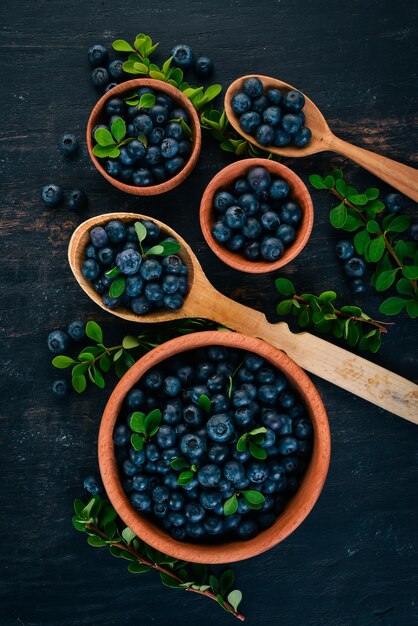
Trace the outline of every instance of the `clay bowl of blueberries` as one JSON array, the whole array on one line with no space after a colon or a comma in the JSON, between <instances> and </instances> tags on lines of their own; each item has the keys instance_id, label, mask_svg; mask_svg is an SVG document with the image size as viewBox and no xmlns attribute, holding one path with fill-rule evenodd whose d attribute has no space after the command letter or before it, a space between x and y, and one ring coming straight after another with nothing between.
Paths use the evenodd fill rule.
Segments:
<instances>
[{"instance_id":1,"label":"clay bowl of blueberries","mask_svg":"<svg viewBox=\"0 0 418 626\"><path fill-rule=\"evenodd\" d=\"M188 562L221 563L246 559L269 549L282 541L300 525L316 503L325 482L330 459L330 433L326 412L316 389L301 368L282 352L259 339L232 332L206 331L173 339L149 352L133 365L117 385L106 406L100 426L98 449L100 471L106 491L116 511L137 536L156 549Z\"/></svg>"},{"instance_id":2,"label":"clay bowl of blueberries","mask_svg":"<svg viewBox=\"0 0 418 626\"><path fill-rule=\"evenodd\" d=\"M293 172L283 165L271 160L253 158L236 162L224 168L211 180L202 197L200 209L200 223L205 240L214 252L223 262L240 271L251 273L264 273L274 271L287 264L299 254L307 243L312 230L314 217L312 200L308 191L302 180Z\"/></svg>"},{"instance_id":3,"label":"clay bowl of blueberries","mask_svg":"<svg viewBox=\"0 0 418 626\"><path fill-rule=\"evenodd\" d=\"M198 116L191 102L176 88L159 80L147 79L135 79L117 85L102 96L91 113L87 127L87 145L90 156L98 171L113 185L124 192L136 195L155 195L167 192L182 183L195 167L201 148L201 131Z\"/></svg>"}]
</instances>

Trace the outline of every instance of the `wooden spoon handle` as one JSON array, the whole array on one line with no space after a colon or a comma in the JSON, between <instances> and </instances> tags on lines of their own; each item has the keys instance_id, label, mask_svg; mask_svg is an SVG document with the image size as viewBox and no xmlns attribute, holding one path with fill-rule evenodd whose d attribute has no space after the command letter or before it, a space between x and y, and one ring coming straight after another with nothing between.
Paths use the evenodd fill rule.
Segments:
<instances>
[{"instance_id":1,"label":"wooden spoon handle","mask_svg":"<svg viewBox=\"0 0 418 626\"><path fill-rule=\"evenodd\" d=\"M290 331L286 323L270 324L262 313L240 304L215 291L209 290L205 299L205 317L220 322L226 326L240 332L260 338L282 350L299 365L306 370L378 406L418 425L418 385L367 360L315 336L305 332L295 334Z\"/></svg>"},{"instance_id":2,"label":"wooden spoon handle","mask_svg":"<svg viewBox=\"0 0 418 626\"><path fill-rule=\"evenodd\" d=\"M329 142L330 149L351 159L409 197L418 203L418 170L349 143L331 134Z\"/></svg>"}]
</instances>

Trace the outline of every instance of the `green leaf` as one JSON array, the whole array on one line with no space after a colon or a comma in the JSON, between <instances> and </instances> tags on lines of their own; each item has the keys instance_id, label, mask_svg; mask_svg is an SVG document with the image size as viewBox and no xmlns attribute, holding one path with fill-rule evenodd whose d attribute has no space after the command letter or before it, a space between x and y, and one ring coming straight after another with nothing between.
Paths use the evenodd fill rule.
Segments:
<instances>
[{"instance_id":1,"label":"green leaf","mask_svg":"<svg viewBox=\"0 0 418 626\"><path fill-rule=\"evenodd\" d=\"M164 256L168 256L176 253L181 249L181 245L176 242L164 241L159 244L152 247L146 251L146 255Z\"/></svg>"},{"instance_id":2,"label":"green leaf","mask_svg":"<svg viewBox=\"0 0 418 626\"><path fill-rule=\"evenodd\" d=\"M225 516L229 516L234 514L237 511L238 507L238 500L236 494L233 494L231 497L224 501L223 506L223 511Z\"/></svg>"},{"instance_id":3,"label":"green leaf","mask_svg":"<svg viewBox=\"0 0 418 626\"><path fill-rule=\"evenodd\" d=\"M290 312L293 304L293 300L289 299L291 300L284 300L279 303L276 307L276 313L279 315L284 315Z\"/></svg>"},{"instance_id":4,"label":"green leaf","mask_svg":"<svg viewBox=\"0 0 418 626\"><path fill-rule=\"evenodd\" d=\"M367 195L365 194L353 194L355 195L350 195L348 196L348 200L353 204L359 206L363 206L367 204L368 200Z\"/></svg>"},{"instance_id":5,"label":"green leaf","mask_svg":"<svg viewBox=\"0 0 418 626\"><path fill-rule=\"evenodd\" d=\"M279 278L275 280L275 286L277 291L281 294L287 296L292 296L295 294L295 290L293 284L289 279L285 278Z\"/></svg>"},{"instance_id":6,"label":"green leaf","mask_svg":"<svg viewBox=\"0 0 418 626\"><path fill-rule=\"evenodd\" d=\"M314 174L309 176L309 180L311 185L316 189L327 189L322 177L320 175Z\"/></svg>"},{"instance_id":7,"label":"green leaf","mask_svg":"<svg viewBox=\"0 0 418 626\"><path fill-rule=\"evenodd\" d=\"M217 578L212 574L209 577L209 582L211 587L214 594L217 594L219 590L219 582Z\"/></svg>"},{"instance_id":8,"label":"green leaf","mask_svg":"<svg viewBox=\"0 0 418 626\"><path fill-rule=\"evenodd\" d=\"M251 508L257 508L262 505L265 500L265 496L257 490L242 490L241 493L247 505Z\"/></svg>"},{"instance_id":9,"label":"green leaf","mask_svg":"<svg viewBox=\"0 0 418 626\"><path fill-rule=\"evenodd\" d=\"M115 279L111 284L109 290L109 296L112 298L117 298L119 297L123 294L125 290L126 282L124 277L120 276Z\"/></svg>"},{"instance_id":10,"label":"green leaf","mask_svg":"<svg viewBox=\"0 0 418 626\"><path fill-rule=\"evenodd\" d=\"M407 300L395 296L387 299L380 305L379 310L382 313L388 315L394 315L399 313L405 307Z\"/></svg>"},{"instance_id":11,"label":"green leaf","mask_svg":"<svg viewBox=\"0 0 418 626\"><path fill-rule=\"evenodd\" d=\"M110 360L106 353L105 353L100 357L99 364L100 368L106 373L110 370L111 364Z\"/></svg>"},{"instance_id":12,"label":"green leaf","mask_svg":"<svg viewBox=\"0 0 418 626\"><path fill-rule=\"evenodd\" d=\"M330 291L325 291L320 294L319 299L322 302L329 302L335 300L337 296L335 292L328 290Z\"/></svg>"},{"instance_id":13,"label":"green leaf","mask_svg":"<svg viewBox=\"0 0 418 626\"><path fill-rule=\"evenodd\" d=\"M357 232L355 236L354 237L354 246L356 250L359 254L363 254L366 247L369 244L370 240L370 236L367 230L362 230L358 232Z\"/></svg>"},{"instance_id":14,"label":"green leaf","mask_svg":"<svg viewBox=\"0 0 418 626\"><path fill-rule=\"evenodd\" d=\"M344 230L351 232L353 232L364 225L363 221L361 219L358 215L352 215L348 213L347 218L344 224Z\"/></svg>"},{"instance_id":15,"label":"green leaf","mask_svg":"<svg viewBox=\"0 0 418 626\"><path fill-rule=\"evenodd\" d=\"M52 365L57 368L60 369L65 369L71 366L72 365L77 364L77 361L69 357L62 355L60 355L55 357L52 361Z\"/></svg>"},{"instance_id":16,"label":"green leaf","mask_svg":"<svg viewBox=\"0 0 418 626\"><path fill-rule=\"evenodd\" d=\"M186 485L190 483L193 479L194 477L194 473L192 470L188 470L180 473L177 481L179 485Z\"/></svg>"},{"instance_id":17,"label":"green leaf","mask_svg":"<svg viewBox=\"0 0 418 626\"><path fill-rule=\"evenodd\" d=\"M266 450L262 448L258 445L252 441L250 440L248 443L248 449L251 455L252 456L257 459L262 460L263 460L267 458L267 454Z\"/></svg>"},{"instance_id":18,"label":"green leaf","mask_svg":"<svg viewBox=\"0 0 418 626\"><path fill-rule=\"evenodd\" d=\"M224 596L231 588L234 582L234 574L233 570L229 568L223 571L219 579L219 586L221 595Z\"/></svg>"},{"instance_id":19,"label":"green leaf","mask_svg":"<svg viewBox=\"0 0 418 626\"><path fill-rule=\"evenodd\" d=\"M368 232L373 233L379 233L380 231L380 227L376 220L369 220L367 223L366 227Z\"/></svg>"},{"instance_id":20,"label":"green leaf","mask_svg":"<svg viewBox=\"0 0 418 626\"><path fill-rule=\"evenodd\" d=\"M95 547L103 547L107 545L106 541L99 537L95 535L92 535L87 538L87 542L90 546Z\"/></svg>"},{"instance_id":21,"label":"green leaf","mask_svg":"<svg viewBox=\"0 0 418 626\"><path fill-rule=\"evenodd\" d=\"M248 434L252 436L253 436L261 434L265 434L267 433L267 429L264 427L257 427L249 432Z\"/></svg>"},{"instance_id":22,"label":"green leaf","mask_svg":"<svg viewBox=\"0 0 418 626\"><path fill-rule=\"evenodd\" d=\"M146 93L141 96L139 103L139 108L143 108L148 109L152 108L155 105L156 101L156 96L152 94L148 93Z\"/></svg>"},{"instance_id":23,"label":"green leaf","mask_svg":"<svg viewBox=\"0 0 418 626\"><path fill-rule=\"evenodd\" d=\"M137 337L130 335L128 335L123 338L122 345L124 349L132 349L139 346L140 342Z\"/></svg>"},{"instance_id":24,"label":"green leaf","mask_svg":"<svg viewBox=\"0 0 418 626\"><path fill-rule=\"evenodd\" d=\"M171 55L163 64L162 66L162 70L166 76L168 71L169 71L173 58Z\"/></svg>"},{"instance_id":25,"label":"green leaf","mask_svg":"<svg viewBox=\"0 0 418 626\"><path fill-rule=\"evenodd\" d=\"M105 147L109 146L113 146L115 143L114 139L111 133L108 129L102 128L100 128L95 131L94 136L95 139L97 143L101 146Z\"/></svg>"},{"instance_id":26,"label":"green leaf","mask_svg":"<svg viewBox=\"0 0 418 626\"><path fill-rule=\"evenodd\" d=\"M387 229L387 232L394 232L399 233L407 231L411 223L411 219L409 215L399 215L394 218L391 222Z\"/></svg>"},{"instance_id":27,"label":"green leaf","mask_svg":"<svg viewBox=\"0 0 418 626\"><path fill-rule=\"evenodd\" d=\"M347 338L348 345L353 348L357 343L359 339L360 335L359 328L358 330L358 325L354 323L351 323L348 329Z\"/></svg>"},{"instance_id":28,"label":"green leaf","mask_svg":"<svg viewBox=\"0 0 418 626\"><path fill-rule=\"evenodd\" d=\"M126 52L134 52L134 48L126 41L122 39L118 39L120 40L115 40L112 44L113 49L117 51Z\"/></svg>"},{"instance_id":29,"label":"green leaf","mask_svg":"<svg viewBox=\"0 0 418 626\"><path fill-rule=\"evenodd\" d=\"M116 158L120 153L115 143L109 146L101 146L98 144L95 145L93 149L93 153L96 157L101 158L105 158L109 157Z\"/></svg>"},{"instance_id":30,"label":"green leaf","mask_svg":"<svg viewBox=\"0 0 418 626\"><path fill-rule=\"evenodd\" d=\"M237 590L233 590L228 594L227 599L234 609L236 613L240 604L242 600L242 595L241 591Z\"/></svg>"},{"instance_id":31,"label":"green leaf","mask_svg":"<svg viewBox=\"0 0 418 626\"><path fill-rule=\"evenodd\" d=\"M340 310L345 313L349 313L355 316L361 316L362 312L362 311L359 307L355 306L347 305L346 306L342 306Z\"/></svg>"},{"instance_id":32,"label":"green leaf","mask_svg":"<svg viewBox=\"0 0 418 626\"><path fill-rule=\"evenodd\" d=\"M238 440L236 445L236 449L240 452L242 452L246 449L247 445L248 436L247 433L243 433Z\"/></svg>"},{"instance_id":33,"label":"green leaf","mask_svg":"<svg viewBox=\"0 0 418 626\"><path fill-rule=\"evenodd\" d=\"M393 283L400 268L396 268L396 269L385 271L378 275L375 283L375 287L376 291L381 292L387 290Z\"/></svg>"},{"instance_id":34,"label":"green leaf","mask_svg":"<svg viewBox=\"0 0 418 626\"><path fill-rule=\"evenodd\" d=\"M368 188L365 192L365 194L368 200L373 200L377 199L379 194L379 190L376 188Z\"/></svg>"},{"instance_id":35,"label":"green leaf","mask_svg":"<svg viewBox=\"0 0 418 626\"><path fill-rule=\"evenodd\" d=\"M324 181L325 185L328 190L332 189L334 187L335 183L333 176L329 175L325 177Z\"/></svg>"},{"instance_id":36,"label":"green leaf","mask_svg":"<svg viewBox=\"0 0 418 626\"><path fill-rule=\"evenodd\" d=\"M342 179L338 179L337 181L336 179L335 187L338 193L344 197L345 197L346 193L347 186L344 180Z\"/></svg>"},{"instance_id":37,"label":"green leaf","mask_svg":"<svg viewBox=\"0 0 418 626\"><path fill-rule=\"evenodd\" d=\"M403 263L405 256L406 258L407 250L407 245L405 241L401 240L398 240L394 248L395 252L395 253L401 263Z\"/></svg>"},{"instance_id":38,"label":"green leaf","mask_svg":"<svg viewBox=\"0 0 418 626\"><path fill-rule=\"evenodd\" d=\"M333 208L330 212L329 216L330 222L333 227L338 229L343 227L346 222L347 218L347 211L346 207L343 202L339 204L339 205Z\"/></svg>"},{"instance_id":39,"label":"green leaf","mask_svg":"<svg viewBox=\"0 0 418 626\"><path fill-rule=\"evenodd\" d=\"M201 395L198 399L198 406L204 410L207 414L210 414L212 406L211 400L210 400L208 396L204 395Z\"/></svg>"},{"instance_id":40,"label":"green leaf","mask_svg":"<svg viewBox=\"0 0 418 626\"><path fill-rule=\"evenodd\" d=\"M414 292L413 287L411 283L408 279L404 278L400 278L396 285L396 290L397 290L399 294L403 295L414 296Z\"/></svg>"},{"instance_id":41,"label":"green leaf","mask_svg":"<svg viewBox=\"0 0 418 626\"><path fill-rule=\"evenodd\" d=\"M93 361L94 359L94 354L88 351L82 351L79 355L79 359L82 361L89 362L89 363Z\"/></svg>"},{"instance_id":42,"label":"green leaf","mask_svg":"<svg viewBox=\"0 0 418 626\"><path fill-rule=\"evenodd\" d=\"M86 388L87 384L86 379L84 375L78 375L72 377L72 385L73 387L77 393L83 393Z\"/></svg>"},{"instance_id":43,"label":"green leaf","mask_svg":"<svg viewBox=\"0 0 418 626\"><path fill-rule=\"evenodd\" d=\"M144 436L141 434L133 433L135 434L132 434L130 439L131 443L135 450L139 452L142 451L144 444Z\"/></svg>"},{"instance_id":44,"label":"green leaf","mask_svg":"<svg viewBox=\"0 0 418 626\"><path fill-rule=\"evenodd\" d=\"M165 78L165 74L159 71L150 71L149 73L150 77L157 80L162 80L162 82Z\"/></svg>"},{"instance_id":45,"label":"green leaf","mask_svg":"<svg viewBox=\"0 0 418 626\"><path fill-rule=\"evenodd\" d=\"M93 365L93 382L102 390L105 386L105 381L102 375L95 365Z\"/></svg>"},{"instance_id":46,"label":"green leaf","mask_svg":"<svg viewBox=\"0 0 418 626\"><path fill-rule=\"evenodd\" d=\"M170 465L174 470L179 471L185 470L190 468L190 464L184 459L180 457L176 457L170 461Z\"/></svg>"},{"instance_id":47,"label":"green leaf","mask_svg":"<svg viewBox=\"0 0 418 626\"><path fill-rule=\"evenodd\" d=\"M178 588L180 587L180 583L174 578L168 574L164 572L160 572L160 577L163 584L168 587L173 588Z\"/></svg>"},{"instance_id":48,"label":"green leaf","mask_svg":"<svg viewBox=\"0 0 418 626\"><path fill-rule=\"evenodd\" d=\"M145 564L137 562L133 562L128 564L128 571L133 574L140 574L149 572L152 568L149 566Z\"/></svg>"},{"instance_id":49,"label":"green leaf","mask_svg":"<svg viewBox=\"0 0 418 626\"><path fill-rule=\"evenodd\" d=\"M408 279L413 280L414 280L418 279L418 266L410 265L408 266L404 266L402 272L403 276Z\"/></svg>"},{"instance_id":50,"label":"green leaf","mask_svg":"<svg viewBox=\"0 0 418 626\"><path fill-rule=\"evenodd\" d=\"M116 266L111 269L105 272L106 277L112 278L119 275L120 274L120 270Z\"/></svg>"},{"instance_id":51,"label":"green leaf","mask_svg":"<svg viewBox=\"0 0 418 626\"><path fill-rule=\"evenodd\" d=\"M303 307L300 311L298 318L298 324L301 328L305 327L309 324L310 320L310 315L308 307Z\"/></svg>"},{"instance_id":52,"label":"green leaf","mask_svg":"<svg viewBox=\"0 0 418 626\"><path fill-rule=\"evenodd\" d=\"M125 121L121 118L119 117L113 121L111 125L111 132L116 142L118 143L122 141L126 134L126 126Z\"/></svg>"},{"instance_id":53,"label":"green leaf","mask_svg":"<svg viewBox=\"0 0 418 626\"><path fill-rule=\"evenodd\" d=\"M88 321L86 325L86 334L89 338L98 343L103 343L103 333L101 328L97 322L93 321Z\"/></svg>"},{"instance_id":54,"label":"green leaf","mask_svg":"<svg viewBox=\"0 0 418 626\"><path fill-rule=\"evenodd\" d=\"M406 309L409 316L413 319L417 318L418 316L418 301L416 300L409 300L406 304Z\"/></svg>"},{"instance_id":55,"label":"green leaf","mask_svg":"<svg viewBox=\"0 0 418 626\"><path fill-rule=\"evenodd\" d=\"M376 262L380 260L385 250L385 241L383 235L381 235L372 240L368 248L368 255L371 262Z\"/></svg>"},{"instance_id":56,"label":"green leaf","mask_svg":"<svg viewBox=\"0 0 418 626\"><path fill-rule=\"evenodd\" d=\"M138 62L134 62L133 65L133 69L137 71L133 73L148 74L148 67L144 63ZM125 62L123 67L124 69L125 71Z\"/></svg>"},{"instance_id":57,"label":"green leaf","mask_svg":"<svg viewBox=\"0 0 418 626\"><path fill-rule=\"evenodd\" d=\"M129 546L133 540L136 536L136 535L129 527L125 527L121 534L126 544Z\"/></svg>"},{"instance_id":58,"label":"green leaf","mask_svg":"<svg viewBox=\"0 0 418 626\"><path fill-rule=\"evenodd\" d=\"M137 221L139 222L135 222L134 227L140 244L146 238L147 234L147 230L145 226L141 222Z\"/></svg>"},{"instance_id":59,"label":"green leaf","mask_svg":"<svg viewBox=\"0 0 418 626\"><path fill-rule=\"evenodd\" d=\"M145 418L145 423L146 433L150 436L156 433L160 425L162 420L162 414L160 409L153 409Z\"/></svg>"},{"instance_id":60,"label":"green leaf","mask_svg":"<svg viewBox=\"0 0 418 626\"><path fill-rule=\"evenodd\" d=\"M132 413L130 421L130 426L133 431L137 433L139 433L146 434L145 417L146 417L144 413L137 411L136 411Z\"/></svg>"}]
</instances>

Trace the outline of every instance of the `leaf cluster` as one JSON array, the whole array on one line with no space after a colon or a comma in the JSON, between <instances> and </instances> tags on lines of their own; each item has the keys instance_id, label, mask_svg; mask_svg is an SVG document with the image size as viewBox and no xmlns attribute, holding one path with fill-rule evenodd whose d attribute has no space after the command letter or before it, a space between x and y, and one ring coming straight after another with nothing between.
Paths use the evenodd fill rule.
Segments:
<instances>
[{"instance_id":1,"label":"leaf cluster","mask_svg":"<svg viewBox=\"0 0 418 626\"><path fill-rule=\"evenodd\" d=\"M242 452L248 449L249 453L256 459L263 460L267 458L267 454L266 450L259 445L262 444L265 438L265 434L268 430L264 427L258 427L246 433L243 433L238 440L236 445L236 449L240 452Z\"/></svg>"},{"instance_id":2,"label":"leaf cluster","mask_svg":"<svg viewBox=\"0 0 418 626\"><path fill-rule=\"evenodd\" d=\"M242 497L247 506L252 509L260 509L265 500L265 496L257 490L240 490L235 493L229 498L224 502L223 507L224 515L227 516L233 515L238 509L238 498Z\"/></svg>"},{"instance_id":3,"label":"leaf cluster","mask_svg":"<svg viewBox=\"0 0 418 626\"><path fill-rule=\"evenodd\" d=\"M131 443L136 451L142 451L145 442L150 440L158 431L162 420L162 414L159 409L155 409L146 415L141 412L133 412L130 421L130 426L133 432L131 436Z\"/></svg>"},{"instance_id":4,"label":"leaf cluster","mask_svg":"<svg viewBox=\"0 0 418 626\"><path fill-rule=\"evenodd\" d=\"M193 479L198 470L197 466L194 464L190 464L186 459L179 457L177 457L171 460L170 465L173 469L180 472L177 481L179 485L186 485L190 483Z\"/></svg>"},{"instance_id":5,"label":"leaf cluster","mask_svg":"<svg viewBox=\"0 0 418 626\"><path fill-rule=\"evenodd\" d=\"M111 123L110 131L106 128L99 128L95 131L94 136L95 141L97 142L93 149L93 154L99 158L108 158L106 157L117 158L120 154L120 148L134 139L130 137L126 138L125 139L127 130L125 121L120 116Z\"/></svg>"}]
</instances>

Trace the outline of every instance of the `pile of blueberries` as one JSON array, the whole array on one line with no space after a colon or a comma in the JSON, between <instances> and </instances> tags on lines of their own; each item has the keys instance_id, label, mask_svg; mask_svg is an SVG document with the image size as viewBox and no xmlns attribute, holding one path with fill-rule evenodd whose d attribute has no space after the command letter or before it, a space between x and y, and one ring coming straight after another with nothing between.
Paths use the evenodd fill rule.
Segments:
<instances>
[{"instance_id":1,"label":"pile of blueberries","mask_svg":"<svg viewBox=\"0 0 418 626\"><path fill-rule=\"evenodd\" d=\"M65 353L72 342L78 343L84 338L85 334L86 323L81 320L75 320L70 323L65 331L61 329L56 329L50 332L47 339L47 345L50 352L55 355L59 355ZM65 397L69 390L69 385L66 379L60 378L53 381L51 387L53 395L59 398Z\"/></svg>"},{"instance_id":2,"label":"pile of blueberries","mask_svg":"<svg viewBox=\"0 0 418 626\"><path fill-rule=\"evenodd\" d=\"M188 269L179 256L172 254L165 256L151 255L143 256L142 251L162 243L175 240L162 234L158 225L149 220L140 220L147 232L141 249L135 227L133 223L127 225L118 220L113 220L102 226L96 226L90 232L90 241L85 250L85 259L82 265L82 275L88 280L92 281L94 290L102 297L103 304L109 308L128 307L137 315L145 315L155 309L166 308L170 310L177 310L183 305L184 297L188 291ZM119 276L125 277L125 291L120 297L110 297L109 292L110 285ZM108 272L116 267L118 271L109 276Z\"/></svg>"},{"instance_id":3,"label":"pile of blueberries","mask_svg":"<svg viewBox=\"0 0 418 626\"><path fill-rule=\"evenodd\" d=\"M147 87L141 87L135 92L139 99L145 94L155 95L155 105L150 108L141 108L137 105L128 105L123 99L116 96L110 98L105 102L104 111L106 118L106 124L99 124L93 130L93 137L99 128L109 129L116 118L122 118L126 124L127 134L123 141L130 140L127 144L120 147L120 155L115 159L106 159L104 165L106 172L112 177L125 183L143 187L161 183L171 178L180 172L184 167L192 150L193 145L191 139L187 138L180 120L189 125L190 121L188 114L183 108L177 106L170 96Z\"/></svg>"},{"instance_id":4,"label":"pile of blueberries","mask_svg":"<svg viewBox=\"0 0 418 626\"><path fill-rule=\"evenodd\" d=\"M301 399L281 372L257 354L219 346L211 346L204 349L198 349L170 358L144 375L137 386L129 391L114 431L115 452L121 471L123 487L135 509L148 515L176 539L207 542L227 539L249 539L271 526L299 487L301 478L310 460L313 436L313 427ZM130 427L132 412L139 411L146 414L158 407L162 413L162 421L155 435L146 440L142 451L136 451L130 442L132 431ZM268 453L265 460L254 459L247 450L239 452L236 444L240 436L257 427L266 427L262 448ZM194 476L188 484L179 484L179 474L170 464L174 458L181 458L196 469ZM250 509L240 494L240 490L255 490L264 495L264 501L260 509ZM224 515L223 503L235 494L238 499L238 510L232 515ZM202 394L211 400L210 412L206 412L198 405Z\"/></svg>"},{"instance_id":5,"label":"pile of blueberries","mask_svg":"<svg viewBox=\"0 0 418 626\"><path fill-rule=\"evenodd\" d=\"M214 196L213 205L216 220L212 227L212 235L217 242L223 244L231 251L241 253L247 260L254 261L262 260L272 262L281 258L285 248L294 242L303 214L300 205L289 198L289 184L284 179L272 178L268 170L263 167L255 167L249 170L245 178L239 178L234 182L231 191L220 191Z\"/></svg>"},{"instance_id":6,"label":"pile of blueberries","mask_svg":"<svg viewBox=\"0 0 418 626\"><path fill-rule=\"evenodd\" d=\"M273 88L267 90L265 94L262 81L255 77L244 80L244 89L233 96L231 104L233 110L239 117L239 125L244 132L254 136L258 143L264 146L281 147L291 145L301 148L308 144L312 136L311 130L305 124L305 115L302 110L305 103L305 98L301 92L294 90L286 92Z\"/></svg>"}]
</instances>

